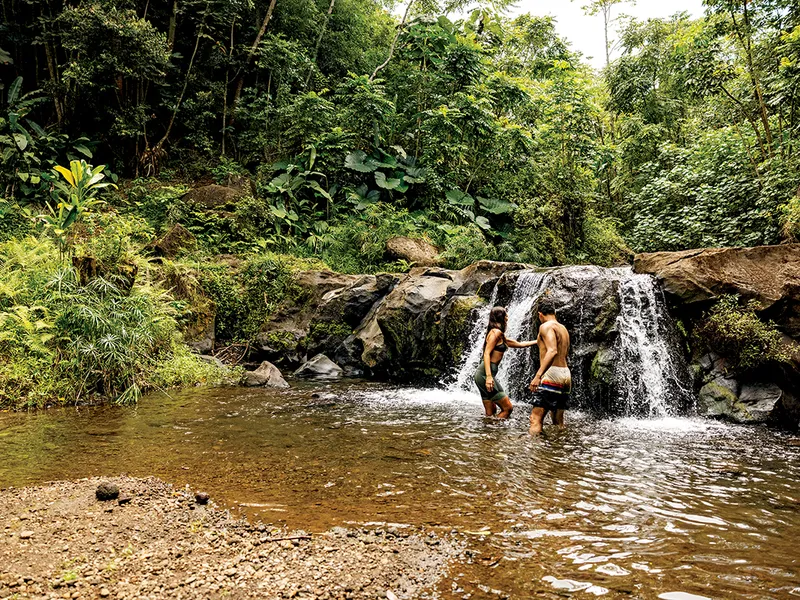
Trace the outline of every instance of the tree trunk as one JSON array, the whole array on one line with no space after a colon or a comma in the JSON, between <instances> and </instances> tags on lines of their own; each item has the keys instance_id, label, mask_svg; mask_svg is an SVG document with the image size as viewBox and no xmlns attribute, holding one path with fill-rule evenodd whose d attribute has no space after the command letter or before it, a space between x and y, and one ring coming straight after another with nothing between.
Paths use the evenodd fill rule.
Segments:
<instances>
[{"instance_id":1,"label":"tree trunk","mask_svg":"<svg viewBox=\"0 0 800 600\"><path fill-rule=\"evenodd\" d=\"M767 110L760 84L755 69L753 62L752 48L750 30L750 21L748 7L748 0L743 0L743 9L744 23L746 30L743 34L731 8L731 15L737 36L744 48L745 52L748 73L752 84L755 99L758 106L766 143L767 154L771 156L772 152L773 139Z\"/></svg>"},{"instance_id":2,"label":"tree trunk","mask_svg":"<svg viewBox=\"0 0 800 600\"><path fill-rule=\"evenodd\" d=\"M393 56L396 46L398 40L407 21L410 11L415 0L409 0L409 1L401 22L398 26L390 48L389 54L384 62L376 67L369 79L370 83L374 80L378 72L387 66Z\"/></svg>"},{"instance_id":3,"label":"tree trunk","mask_svg":"<svg viewBox=\"0 0 800 600\"><path fill-rule=\"evenodd\" d=\"M244 76L243 69L249 66L252 61L259 44L265 33L272 16L276 4L276 0L271 0L268 9L260 29L248 54L247 59L243 67L237 74L237 84L232 103L232 111L235 111L243 89L244 83ZM232 113L229 125L235 120L235 112Z\"/></svg>"},{"instance_id":4,"label":"tree trunk","mask_svg":"<svg viewBox=\"0 0 800 600\"><path fill-rule=\"evenodd\" d=\"M169 23L168 34L168 47L171 52L173 48L175 40L177 24L178 0L174 0L171 14Z\"/></svg>"},{"instance_id":5,"label":"tree trunk","mask_svg":"<svg viewBox=\"0 0 800 600\"><path fill-rule=\"evenodd\" d=\"M230 61L232 57L234 45L234 40L235 18L234 18L231 25L230 45L229 49L228 58L229 63L226 68L225 83L223 90L224 101L222 121L222 127L221 154L224 158L226 151L226 133L227 121L228 99L229 71L230 65Z\"/></svg>"},{"instance_id":6,"label":"tree trunk","mask_svg":"<svg viewBox=\"0 0 800 600\"><path fill-rule=\"evenodd\" d=\"M320 31L315 47L308 74L305 81L304 87L307 88L313 72L313 68L316 64L320 47L322 42L331 16L334 9L335 1L337 0L331 0L328 11Z\"/></svg>"}]
</instances>

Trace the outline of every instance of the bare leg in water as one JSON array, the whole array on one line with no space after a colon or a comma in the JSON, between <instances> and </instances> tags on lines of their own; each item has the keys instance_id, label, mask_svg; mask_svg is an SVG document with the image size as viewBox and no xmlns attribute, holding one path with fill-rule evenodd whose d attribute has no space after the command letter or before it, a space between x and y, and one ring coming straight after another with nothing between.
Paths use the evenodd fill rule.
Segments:
<instances>
[{"instance_id":1,"label":"bare leg in water","mask_svg":"<svg viewBox=\"0 0 800 600\"><path fill-rule=\"evenodd\" d=\"M502 419L507 419L512 412L513 406L508 396L506 396L495 403L500 407L500 412L497 416L497 418Z\"/></svg>"},{"instance_id":2,"label":"bare leg in water","mask_svg":"<svg viewBox=\"0 0 800 600\"><path fill-rule=\"evenodd\" d=\"M553 420L554 424L560 428L564 428L565 424L564 419L565 410L556 410L553 414Z\"/></svg>"},{"instance_id":3,"label":"bare leg in water","mask_svg":"<svg viewBox=\"0 0 800 600\"><path fill-rule=\"evenodd\" d=\"M548 411L542 407L534 407L530 416L530 426L529 433L532 435L537 435L542 432L544 419Z\"/></svg>"},{"instance_id":4,"label":"bare leg in water","mask_svg":"<svg viewBox=\"0 0 800 600\"><path fill-rule=\"evenodd\" d=\"M483 404L485 409L485 417L493 417L497 409L496 403L490 400L483 400Z\"/></svg>"}]
</instances>

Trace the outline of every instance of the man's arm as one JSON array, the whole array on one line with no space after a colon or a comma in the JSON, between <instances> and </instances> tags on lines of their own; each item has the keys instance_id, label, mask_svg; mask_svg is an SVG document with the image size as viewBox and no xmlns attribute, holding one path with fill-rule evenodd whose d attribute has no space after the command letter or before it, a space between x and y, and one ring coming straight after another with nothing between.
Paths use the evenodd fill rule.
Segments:
<instances>
[{"instance_id":1,"label":"man's arm","mask_svg":"<svg viewBox=\"0 0 800 600\"><path fill-rule=\"evenodd\" d=\"M535 392L541 383L541 379L543 375L552 364L558 354L557 338L553 327L546 327L543 332L541 327L539 337L543 342L546 348L546 352L541 362L539 369L536 374L529 387L531 392Z\"/></svg>"}]
</instances>

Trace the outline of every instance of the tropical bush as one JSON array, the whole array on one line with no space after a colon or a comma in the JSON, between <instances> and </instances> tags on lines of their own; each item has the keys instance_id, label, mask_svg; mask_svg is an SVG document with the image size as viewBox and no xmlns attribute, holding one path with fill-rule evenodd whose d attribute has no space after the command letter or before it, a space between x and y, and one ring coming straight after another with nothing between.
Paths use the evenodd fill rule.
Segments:
<instances>
[{"instance_id":1,"label":"tropical bush","mask_svg":"<svg viewBox=\"0 0 800 600\"><path fill-rule=\"evenodd\" d=\"M27 238L0 244L0 406L32 407L58 403L90 402L101 396L122 403L135 402L145 391L176 383L201 382L221 381L225 374L186 354L180 338L170 295L150 282L137 280L133 285L118 276L95 277L83 284L78 270L63 259L54 243L46 239ZM173 360L179 360L182 367L169 366ZM180 370L186 374L182 379L173 374Z\"/></svg>"},{"instance_id":2,"label":"tropical bush","mask_svg":"<svg viewBox=\"0 0 800 600\"><path fill-rule=\"evenodd\" d=\"M789 362L790 358L782 337L774 322L761 320L757 314L761 307L755 300L742 304L738 296L726 294L705 315L701 325L696 329L695 336L701 347L705 347L729 359L735 369L742 371L752 370L766 364Z\"/></svg>"}]
</instances>

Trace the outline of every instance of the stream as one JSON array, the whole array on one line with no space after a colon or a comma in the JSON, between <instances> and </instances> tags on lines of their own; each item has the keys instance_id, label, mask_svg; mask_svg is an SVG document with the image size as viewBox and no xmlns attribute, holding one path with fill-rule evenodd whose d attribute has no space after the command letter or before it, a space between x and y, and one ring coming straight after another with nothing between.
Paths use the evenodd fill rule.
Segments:
<instances>
[{"instance_id":1,"label":"stream","mask_svg":"<svg viewBox=\"0 0 800 600\"><path fill-rule=\"evenodd\" d=\"M57 409L27 414L0 414L0 488L99 475L158 476L170 482L208 491L217 502L256 520L319 532L336 525L388 524L426 528L443 533L457 531L469 550L437 592L440 598L471 598L572 597L695 598L785 598L800 594L796 538L800 535L800 451L795 438L763 428L735 426L686 417L599 419L583 412L570 411L566 430L549 429L540 439L526 435L529 406L520 401L509 423L485 420L477 394L451 390L401 388L359 381L330 384L295 383L291 390L220 388L151 395L134 408L107 406Z\"/></svg>"}]
</instances>

